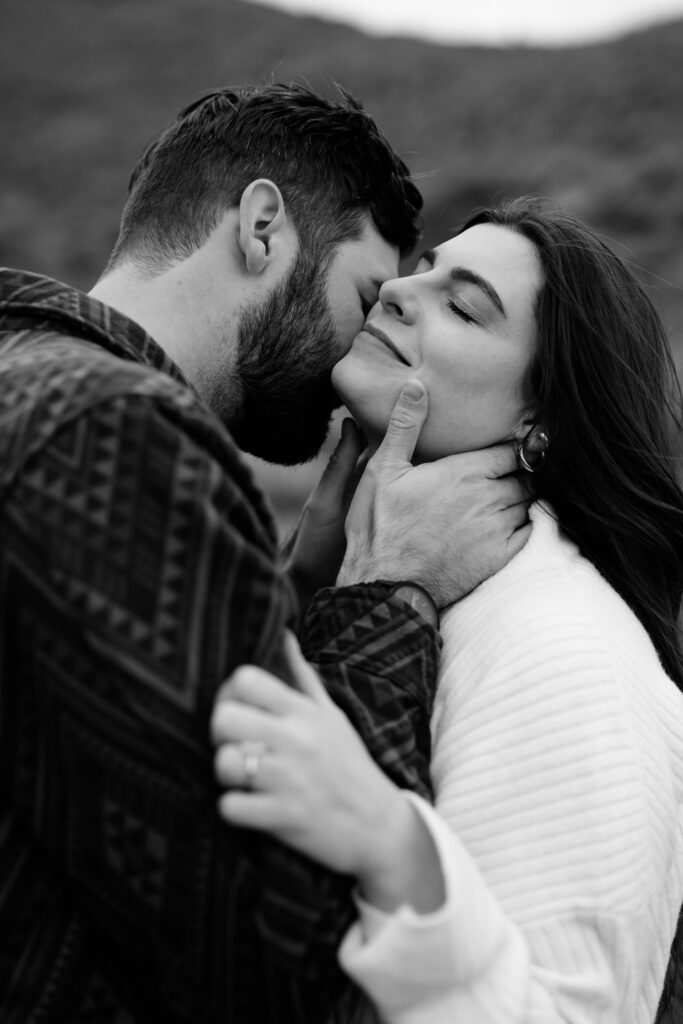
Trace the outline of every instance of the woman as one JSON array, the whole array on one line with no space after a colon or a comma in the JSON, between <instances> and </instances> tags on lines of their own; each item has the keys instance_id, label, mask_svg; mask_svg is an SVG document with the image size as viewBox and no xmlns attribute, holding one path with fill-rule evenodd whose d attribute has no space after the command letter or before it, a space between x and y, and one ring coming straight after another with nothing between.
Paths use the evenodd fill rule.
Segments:
<instances>
[{"instance_id":1,"label":"woman","mask_svg":"<svg viewBox=\"0 0 683 1024\"><path fill-rule=\"evenodd\" d=\"M518 445L521 467L533 473L532 534L526 546L504 569L442 615L443 657L432 722L435 808L394 789L367 755L310 671L302 694L255 670L252 687L228 693L214 713L218 777L227 788L244 784L243 758L235 755L236 742L261 740L255 792L223 795L220 806L227 821L270 831L331 867L357 875L359 917L339 951L342 964L391 1024L451 1022L652 1022L657 1008L683 888L683 668L676 623L683 585L683 496L676 480L667 427L673 373L665 335L649 300L625 264L583 225L524 200L476 215L455 237L421 259L414 276L386 283L364 329L334 372L334 384L374 448L379 444L397 393L409 377L427 389L430 409L415 454L422 461L506 441Z\"/></svg>"}]
</instances>

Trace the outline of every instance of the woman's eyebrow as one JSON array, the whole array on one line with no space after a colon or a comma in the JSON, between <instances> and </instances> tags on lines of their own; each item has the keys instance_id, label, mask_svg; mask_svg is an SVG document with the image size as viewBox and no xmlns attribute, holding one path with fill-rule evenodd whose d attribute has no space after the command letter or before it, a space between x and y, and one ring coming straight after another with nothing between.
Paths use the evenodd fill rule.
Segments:
<instances>
[{"instance_id":1,"label":"woman's eyebrow","mask_svg":"<svg viewBox=\"0 0 683 1024\"><path fill-rule=\"evenodd\" d=\"M458 282L470 283L478 287L484 292L505 319L507 319L507 314L501 299L499 295L491 283L477 273L466 268L459 267L455 267L450 270L449 276L453 281ZM436 261L436 252L433 248L420 253L419 260L425 260L429 265L433 267Z\"/></svg>"},{"instance_id":2,"label":"woman's eyebrow","mask_svg":"<svg viewBox=\"0 0 683 1024\"><path fill-rule=\"evenodd\" d=\"M501 299L497 292L491 283L477 273L466 268L459 267L455 267L450 270L450 276L453 281L458 282L470 283L478 287L484 292L505 319L507 319L507 314Z\"/></svg>"}]
</instances>

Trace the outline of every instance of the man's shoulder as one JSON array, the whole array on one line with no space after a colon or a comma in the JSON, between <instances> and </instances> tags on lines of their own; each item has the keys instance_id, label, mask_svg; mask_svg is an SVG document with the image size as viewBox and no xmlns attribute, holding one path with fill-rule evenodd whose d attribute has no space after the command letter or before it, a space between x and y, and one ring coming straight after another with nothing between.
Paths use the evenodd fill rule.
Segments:
<instances>
[{"instance_id":1,"label":"man's shoulder","mask_svg":"<svg viewBox=\"0 0 683 1024\"><path fill-rule=\"evenodd\" d=\"M232 487L266 521L273 536L272 514L245 461L227 429L204 404L152 338L137 325L109 307L60 282L22 272L0 271L0 423L0 486L5 490L27 459L71 429L94 441L117 437L125 423L136 425L127 441L142 449L148 437L165 435L167 452L184 450L199 472L219 473L222 487Z\"/></svg>"},{"instance_id":2,"label":"man's shoulder","mask_svg":"<svg viewBox=\"0 0 683 1024\"><path fill-rule=\"evenodd\" d=\"M0 423L0 464L5 488L28 458L35 455L61 433L77 426L88 432L114 434L125 417L135 418L141 447L153 421L163 420L170 428L169 436L178 435L190 443L200 458L217 466L226 478L270 519L263 497L254 483L250 470L228 431L203 404L190 387L151 366L123 359L93 342L47 326L18 334L15 344L2 347L2 335L0 331Z\"/></svg>"},{"instance_id":3,"label":"man's shoulder","mask_svg":"<svg viewBox=\"0 0 683 1024\"><path fill-rule=\"evenodd\" d=\"M182 374L151 336L137 323L124 314L76 288L48 277L22 271L0 268L0 371L6 380L13 378L40 377L43 383L73 377L81 366L81 376L90 375L109 378L111 385L125 388L129 382L137 383L141 377L153 375L159 371L186 387Z\"/></svg>"},{"instance_id":4,"label":"man's shoulder","mask_svg":"<svg viewBox=\"0 0 683 1024\"><path fill-rule=\"evenodd\" d=\"M39 424L45 436L100 406L117 401L160 403L175 411L180 424L184 415L191 420L204 420L208 432L219 427L188 386L148 364L123 358L91 338L83 337L46 321L18 330L6 330L0 323L0 417L6 426L6 436L23 432L30 424L36 429Z\"/></svg>"}]
</instances>

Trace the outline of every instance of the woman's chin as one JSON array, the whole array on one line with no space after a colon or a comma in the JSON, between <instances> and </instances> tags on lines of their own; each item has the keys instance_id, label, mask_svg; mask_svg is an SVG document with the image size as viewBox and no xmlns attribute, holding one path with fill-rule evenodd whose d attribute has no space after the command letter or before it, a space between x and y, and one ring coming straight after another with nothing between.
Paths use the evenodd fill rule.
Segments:
<instances>
[{"instance_id":1,"label":"woman's chin","mask_svg":"<svg viewBox=\"0 0 683 1024\"><path fill-rule=\"evenodd\" d=\"M376 407L374 416L372 413L372 404L371 397L364 390L353 387L353 380L348 380L342 369L338 374L337 369L339 363L332 369L331 381L336 393L357 424L368 438L369 434L376 435L381 429L376 421Z\"/></svg>"}]
</instances>

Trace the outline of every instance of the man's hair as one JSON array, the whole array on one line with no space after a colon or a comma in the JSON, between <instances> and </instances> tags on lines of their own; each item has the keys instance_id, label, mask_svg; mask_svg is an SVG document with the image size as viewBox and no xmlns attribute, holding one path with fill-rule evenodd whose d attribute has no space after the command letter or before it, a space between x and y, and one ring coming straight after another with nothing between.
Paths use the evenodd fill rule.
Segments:
<instances>
[{"instance_id":1,"label":"man's hair","mask_svg":"<svg viewBox=\"0 0 683 1024\"><path fill-rule=\"evenodd\" d=\"M334 100L321 97L305 85L272 83L256 87L221 88L192 103L149 145L133 171L119 233L107 270L130 258L155 272L186 258L203 245L225 212L238 204L243 191L253 179L269 178L279 187L304 253L324 255L344 240L360 237L364 215L369 213L384 238L404 255L412 249L420 235L422 197L410 178L408 168L384 139L372 118L353 97L340 88Z\"/></svg>"}]
</instances>

